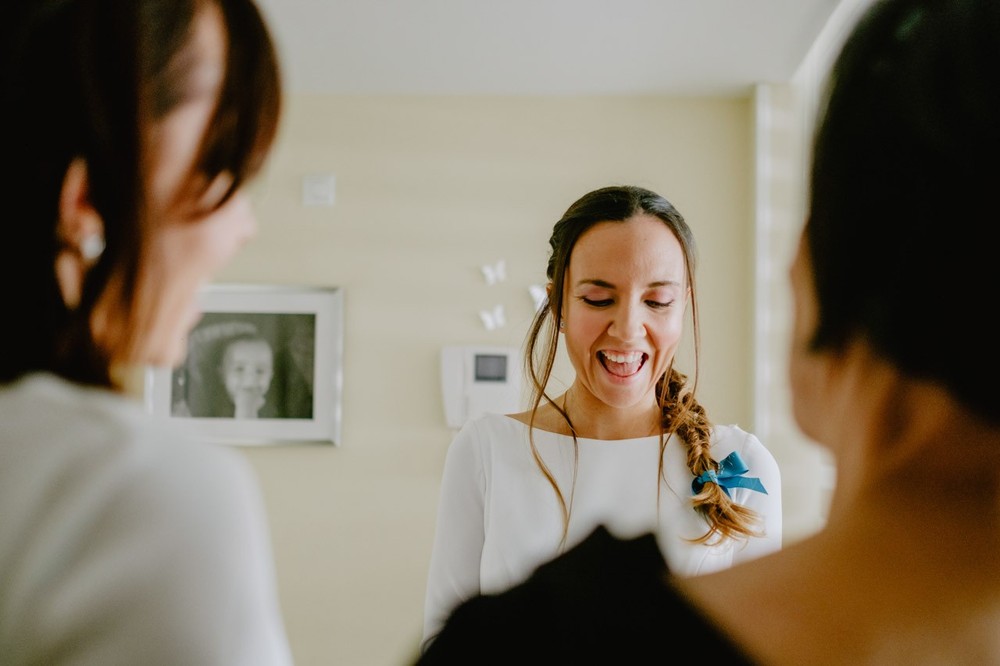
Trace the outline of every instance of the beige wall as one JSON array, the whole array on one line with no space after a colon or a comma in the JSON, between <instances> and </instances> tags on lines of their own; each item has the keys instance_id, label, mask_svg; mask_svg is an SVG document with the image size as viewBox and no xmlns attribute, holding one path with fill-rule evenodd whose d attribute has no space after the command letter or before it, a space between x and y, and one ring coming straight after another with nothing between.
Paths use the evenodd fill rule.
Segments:
<instances>
[{"instance_id":1,"label":"beige wall","mask_svg":"<svg viewBox=\"0 0 1000 666\"><path fill-rule=\"evenodd\" d=\"M282 602L295 659L300 666L403 664L413 655L421 628L423 595L444 455L452 434L444 424L438 369L440 347L451 344L520 345L533 309L527 286L543 282L549 230L567 206L584 192L607 184L632 183L652 188L671 199L691 224L700 246L699 280L702 338L700 397L713 420L753 428L753 324L754 292L753 111L750 99L566 98L358 98L291 97L279 144L263 180L255 187L260 233L219 281L339 286L345 288L345 351L343 443L338 447L297 445L240 448L258 471L270 512ZM336 204L329 208L303 207L300 202L301 176L318 170L336 173ZM508 326L487 332L477 312L497 304L506 306ZM508 280L488 287L478 266L505 258Z\"/></svg>"}]
</instances>

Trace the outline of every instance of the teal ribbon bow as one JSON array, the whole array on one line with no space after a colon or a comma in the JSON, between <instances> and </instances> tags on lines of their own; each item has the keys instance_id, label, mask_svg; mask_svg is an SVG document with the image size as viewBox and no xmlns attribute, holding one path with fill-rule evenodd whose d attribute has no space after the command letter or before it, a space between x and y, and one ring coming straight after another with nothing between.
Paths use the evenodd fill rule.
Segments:
<instances>
[{"instance_id":1,"label":"teal ribbon bow","mask_svg":"<svg viewBox=\"0 0 1000 666\"><path fill-rule=\"evenodd\" d=\"M721 487L726 494L730 496L729 488L747 488L751 490L767 494L766 490L759 478L743 476L750 470L738 453L734 451L720 462L718 472L711 470L705 471L692 481L692 489L694 494L699 494L706 483L714 483Z\"/></svg>"}]
</instances>

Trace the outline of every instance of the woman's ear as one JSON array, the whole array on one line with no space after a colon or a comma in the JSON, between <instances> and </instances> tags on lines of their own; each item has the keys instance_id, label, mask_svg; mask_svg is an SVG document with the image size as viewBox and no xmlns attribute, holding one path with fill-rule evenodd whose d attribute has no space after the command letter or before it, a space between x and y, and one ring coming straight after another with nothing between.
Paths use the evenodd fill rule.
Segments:
<instances>
[{"instance_id":1,"label":"woman's ear","mask_svg":"<svg viewBox=\"0 0 1000 666\"><path fill-rule=\"evenodd\" d=\"M89 269L99 258L104 248L104 228L103 221L89 200L89 178L86 162L78 156L70 164L65 173L59 201L59 217L56 229L59 246L54 267L58 283L67 308L72 309L79 304L84 276Z\"/></svg>"}]
</instances>

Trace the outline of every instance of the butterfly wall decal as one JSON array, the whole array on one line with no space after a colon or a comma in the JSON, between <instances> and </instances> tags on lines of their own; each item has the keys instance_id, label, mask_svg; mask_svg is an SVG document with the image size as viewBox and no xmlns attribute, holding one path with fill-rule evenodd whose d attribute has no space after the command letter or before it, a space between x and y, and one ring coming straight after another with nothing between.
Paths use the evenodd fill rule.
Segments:
<instances>
[{"instance_id":1,"label":"butterfly wall decal","mask_svg":"<svg viewBox=\"0 0 1000 666\"><path fill-rule=\"evenodd\" d=\"M537 312L544 304L547 294L544 286L535 284L528 287L528 290L534 304L535 311Z\"/></svg>"},{"instance_id":2,"label":"butterfly wall decal","mask_svg":"<svg viewBox=\"0 0 1000 666\"><path fill-rule=\"evenodd\" d=\"M505 260L501 259L493 264L485 264L481 266L481 270L488 285L492 285L506 280L506 271Z\"/></svg>"},{"instance_id":3,"label":"butterfly wall decal","mask_svg":"<svg viewBox=\"0 0 1000 666\"><path fill-rule=\"evenodd\" d=\"M504 326L506 322L503 305L497 303L493 308L486 310L481 310L479 314L484 326L488 330L493 330Z\"/></svg>"}]
</instances>

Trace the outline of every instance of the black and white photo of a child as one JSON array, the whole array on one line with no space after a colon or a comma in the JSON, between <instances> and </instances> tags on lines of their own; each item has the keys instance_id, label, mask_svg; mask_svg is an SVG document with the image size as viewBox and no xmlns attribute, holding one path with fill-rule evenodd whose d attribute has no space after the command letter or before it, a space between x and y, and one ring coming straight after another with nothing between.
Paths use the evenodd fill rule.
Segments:
<instances>
[{"instance_id":1,"label":"black and white photo of a child","mask_svg":"<svg viewBox=\"0 0 1000 666\"><path fill-rule=\"evenodd\" d=\"M245 419L262 418L312 418L315 327L315 316L303 314L247 313L206 313L189 338L189 354L183 366L174 371L171 394L172 416Z\"/></svg>"},{"instance_id":2,"label":"black and white photo of a child","mask_svg":"<svg viewBox=\"0 0 1000 666\"><path fill-rule=\"evenodd\" d=\"M274 352L269 341L257 333L247 333L230 339L223 350L219 371L228 396L233 405L233 419L257 419L266 403L274 372Z\"/></svg>"}]
</instances>

